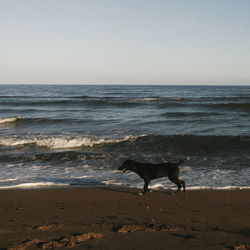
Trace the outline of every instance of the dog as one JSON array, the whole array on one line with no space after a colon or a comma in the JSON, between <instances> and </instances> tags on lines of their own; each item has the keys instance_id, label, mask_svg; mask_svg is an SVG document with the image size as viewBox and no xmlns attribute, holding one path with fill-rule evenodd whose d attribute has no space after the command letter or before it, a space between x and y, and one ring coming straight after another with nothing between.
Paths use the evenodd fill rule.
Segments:
<instances>
[{"instance_id":1,"label":"dog","mask_svg":"<svg viewBox=\"0 0 250 250\"><path fill-rule=\"evenodd\" d=\"M124 172L125 173L128 169L129 170L138 174L144 181L143 193L145 193L149 191L148 186L151 180L156 179L163 177L168 177L169 180L176 184L178 188L176 192L174 193L177 194L183 187L183 192L185 192L185 181L179 179L179 165L184 162L182 161L177 162L179 163L170 163L172 162L166 163L157 164L147 163L142 163L132 160L125 160L121 166L117 169Z\"/></svg>"}]
</instances>

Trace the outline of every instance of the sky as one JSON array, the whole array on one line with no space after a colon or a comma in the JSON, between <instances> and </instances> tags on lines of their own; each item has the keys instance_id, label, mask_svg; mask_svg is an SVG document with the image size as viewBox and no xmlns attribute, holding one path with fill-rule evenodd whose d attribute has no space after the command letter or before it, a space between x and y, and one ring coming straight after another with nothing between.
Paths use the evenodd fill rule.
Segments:
<instances>
[{"instance_id":1,"label":"sky","mask_svg":"<svg viewBox=\"0 0 250 250\"><path fill-rule=\"evenodd\" d=\"M21 0L0 0L0 83L45 84L250 84L250 0Z\"/></svg>"}]
</instances>

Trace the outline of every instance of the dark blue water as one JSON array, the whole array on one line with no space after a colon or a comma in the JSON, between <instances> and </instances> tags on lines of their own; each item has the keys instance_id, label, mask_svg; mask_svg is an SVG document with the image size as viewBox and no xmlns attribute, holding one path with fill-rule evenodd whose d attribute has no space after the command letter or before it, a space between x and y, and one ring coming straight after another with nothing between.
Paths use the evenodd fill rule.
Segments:
<instances>
[{"instance_id":1,"label":"dark blue water","mask_svg":"<svg viewBox=\"0 0 250 250\"><path fill-rule=\"evenodd\" d=\"M15 188L63 185L79 185L90 186L101 185L142 186L142 181L134 174L120 174L116 169L126 158L147 162L159 162L185 160L181 169L181 178L185 179L189 188L231 188L250 187L250 86L95 86L74 85L70 86L58 85L51 86L25 85L0 85L0 188ZM152 186L156 188L170 188L174 186L168 181L161 179L153 182Z\"/></svg>"}]
</instances>

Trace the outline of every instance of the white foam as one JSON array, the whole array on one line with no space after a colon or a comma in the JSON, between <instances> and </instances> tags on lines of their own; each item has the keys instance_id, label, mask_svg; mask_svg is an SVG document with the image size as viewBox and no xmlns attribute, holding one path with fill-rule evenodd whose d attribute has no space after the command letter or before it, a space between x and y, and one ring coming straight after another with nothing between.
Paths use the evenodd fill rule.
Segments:
<instances>
[{"instance_id":1,"label":"white foam","mask_svg":"<svg viewBox=\"0 0 250 250\"><path fill-rule=\"evenodd\" d=\"M94 176L89 175L91 176L89 176L86 175L82 176L75 176L77 177L71 176L71 178L78 179L85 179L94 178Z\"/></svg>"},{"instance_id":2,"label":"white foam","mask_svg":"<svg viewBox=\"0 0 250 250\"><path fill-rule=\"evenodd\" d=\"M160 98L156 97L143 97L145 98L141 98L135 99L135 101L140 102L148 102L160 100Z\"/></svg>"},{"instance_id":3,"label":"white foam","mask_svg":"<svg viewBox=\"0 0 250 250\"><path fill-rule=\"evenodd\" d=\"M227 185L229 186L220 186L222 187L216 186L187 186L186 189L187 191L212 190L216 191L217 190L249 190L250 188L250 186L233 186ZM121 186L125 187L142 189L143 187L143 183L132 183L128 184L124 181L120 180L121 181L114 180L110 179L112 180L108 180L102 181L103 184L108 185L117 186L121 187ZM169 183L166 184L162 183L154 183L156 184L151 184L149 187L149 189L156 190L172 190L176 191L177 187L173 184Z\"/></svg>"},{"instance_id":4,"label":"white foam","mask_svg":"<svg viewBox=\"0 0 250 250\"><path fill-rule=\"evenodd\" d=\"M67 186L71 184L62 184L50 182L38 182L36 183L24 183L15 185L5 186L0 187L0 189L17 189L36 188L48 186Z\"/></svg>"},{"instance_id":5,"label":"white foam","mask_svg":"<svg viewBox=\"0 0 250 250\"><path fill-rule=\"evenodd\" d=\"M10 117L0 118L0 126L2 124L11 123L15 122L20 119L24 119L22 118L24 117L18 116L14 117Z\"/></svg>"},{"instance_id":6,"label":"white foam","mask_svg":"<svg viewBox=\"0 0 250 250\"><path fill-rule=\"evenodd\" d=\"M0 179L0 183L14 181L18 179L16 176L16 178L2 179Z\"/></svg>"},{"instance_id":7,"label":"white foam","mask_svg":"<svg viewBox=\"0 0 250 250\"><path fill-rule=\"evenodd\" d=\"M123 186L124 186L124 183L120 183L116 181L112 180L107 180L100 182L106 185Z\"/></svg>"},{"instance_id":8,"label":"white foam","mask_svg":"<svg viewBox=\"0 0 250 250\"><path fill-rule=\"evenodd\" d=\"M206 186L195 186L193 187L187 187L186 190L246 190L250 189L250 186L226 186L218 187L214 186L216 187Z\"/></svg>"},{"instance_id":9,"label":"white foam","mask_svg":"<svg viewBox=\"0 0 250 250\"><path fill-rule=\"evenodd\" d=\"M0 144L0 145L9 146L21 146L29 144L33 144L37 146L47 147L53 149L74 148L85 146L87 146L91 147L95 145L106 144L117 143L131 140L135 140L139 137L130 135L123 138L111 139L98 138L80 137L73 138L71 137L59 137L37 138L5 138L1 139Z\"/></svg>"}]
</instances>

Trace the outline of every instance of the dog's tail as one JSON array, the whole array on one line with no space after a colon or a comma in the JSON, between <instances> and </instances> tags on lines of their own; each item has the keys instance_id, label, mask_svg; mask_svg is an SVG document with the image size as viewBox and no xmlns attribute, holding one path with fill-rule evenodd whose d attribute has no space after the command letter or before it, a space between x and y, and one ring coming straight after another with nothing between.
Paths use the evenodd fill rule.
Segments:
<instances>
[{"instance_id":1,"label":"dog's tail","mask_svg":"<svg viewBox=\"0 0 250 250\"><path fill-rule=\"evenodd\" d=\"M178 166L184 162L181 160L175 164Z\"/></svg>"}]
</instances>

